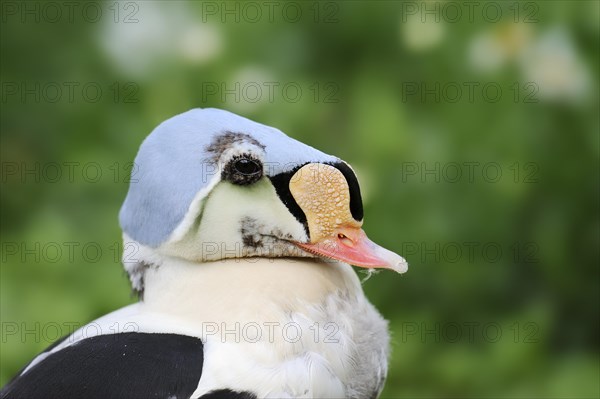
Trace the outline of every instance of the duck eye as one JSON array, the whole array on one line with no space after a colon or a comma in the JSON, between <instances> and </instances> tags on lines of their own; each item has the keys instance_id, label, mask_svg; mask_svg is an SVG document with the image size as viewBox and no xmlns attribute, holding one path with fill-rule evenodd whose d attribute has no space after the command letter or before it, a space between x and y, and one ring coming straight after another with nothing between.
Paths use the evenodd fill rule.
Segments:
<instances>
[{"instance_id":1,"label":"duck eye","mask_svg":"<svg viewBox=\"0 0 600 399\"><path fill-rule=\"evenodd\" d=\"M234 170L237 172L244 175L254 175L258 173L261 173L262 169L258 162L252 159L243 158L236 161L233 165Z\"/></svg>"},{"instance_id":2,"label":"duck eye","mask_svg":"<svg viewBox=\"0 0 600 399\"><path fill-rule=\"evenodd\" d=\"M246 185L253 184L261 178L263 173L263 167L260 161L248 155L242 155L233 158L226 166L223 172L223 179L229 181L234 184L241 185Z\"/></svg>"}]
</instances>

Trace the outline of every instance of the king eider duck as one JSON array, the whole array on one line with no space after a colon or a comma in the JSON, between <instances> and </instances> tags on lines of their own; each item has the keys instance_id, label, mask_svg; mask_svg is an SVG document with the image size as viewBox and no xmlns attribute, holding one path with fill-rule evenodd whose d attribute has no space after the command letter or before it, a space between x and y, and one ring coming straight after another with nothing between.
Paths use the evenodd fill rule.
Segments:
<instances>
[{"instance_id":1,"label":"king eider duck","mask_svg":"<svg viewBox=\"0 0 600 399\"><path fill-rule=\"evenodd\" d=\"M367 268L387 268L403 274L408 268L404 259L370 241L362 229L363 209L358 179L349 164L297 141L275 129L219 109L193 109L161 123L143 142L137 156L130 187L119 215L124 241L123 262L134 290L139 293L140 301L110 313L77 330L33 359L1 392L1 398L301 398L376 398L381 391L387 372L389 338L386 321L367 300L352 265Z\"/></svg>"}]
</instances>

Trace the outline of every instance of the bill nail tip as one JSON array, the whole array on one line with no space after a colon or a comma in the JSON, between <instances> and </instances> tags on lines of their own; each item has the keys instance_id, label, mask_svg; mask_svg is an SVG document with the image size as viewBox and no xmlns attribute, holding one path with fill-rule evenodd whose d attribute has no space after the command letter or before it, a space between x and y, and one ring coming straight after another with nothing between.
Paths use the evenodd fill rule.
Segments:
<instances>
[{"instance_id":1,"label":"bill nail tip","mask_svg":"<svg viewBox=\"0 0 600 399\"><path fill-rule=\"evenodd\" d=\"M402 274L408 271L408 263L404 260L402 260L397 263L394 268L397 273Z\"/></svg>"}]
</instances>

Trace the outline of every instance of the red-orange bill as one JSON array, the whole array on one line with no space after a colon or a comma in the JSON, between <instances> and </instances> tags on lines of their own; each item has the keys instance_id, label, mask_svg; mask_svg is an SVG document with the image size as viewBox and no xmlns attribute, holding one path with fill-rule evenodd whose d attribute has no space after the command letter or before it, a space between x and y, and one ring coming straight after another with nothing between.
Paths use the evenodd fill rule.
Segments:
<instances>
[{"instance_id":1,"label":"red-orange bill","mask_svg":"<svg viewBox=\"0 0 600 399\"><path fill-rule=\"evenodd\" d=\"M368 268L385 268L393 270L399 273L405 273L408 269L408 265L404 258L376 244L370 240L362 229L356 229L350 234L345 234L339 233L332 237L324 239L316 243L296 243L297 246L311 253L339 260L356 266Z\"/></svg>"}]
</instances>

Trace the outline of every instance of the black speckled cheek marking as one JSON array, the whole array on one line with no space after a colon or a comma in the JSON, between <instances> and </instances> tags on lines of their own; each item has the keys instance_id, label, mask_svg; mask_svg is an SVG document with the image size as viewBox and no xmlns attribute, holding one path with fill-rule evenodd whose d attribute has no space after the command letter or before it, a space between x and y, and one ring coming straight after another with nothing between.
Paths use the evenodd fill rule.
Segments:
<instances>
[{"instance_id":1,"label":"black speckled cheek marking","mask_svg":"<svg viewBox=\"0 0 600 399\"><path fill-rule=\"evenodd\" d=\"M362 203L362 199L359 184L356 176L352 169L344 162L338 162L336 163L331 163L330 165L338 169L342 173L346 180L348 184L350 197L350 210L352 215L355 220L360 221L364 218L364 212Z\"/></svg>"},{"instance_id":2,"label":"black speckled cheek marking","mask_svg":"<svg viewBox=\"0 0 600 399\"><path fill-rule=\"evenodd\" d=\"M260 248L263 246L263 242L262 237L259 231L258 221L256 219L248 217L244 217L240 223L240 231L242 238L243 245L254 249Z\"/></svg>"},{"instance_id":3,"label":"black speckled cheek marking","mask_svg":"<svg viewBox=\"0 0 600 399\"><path fill-rule=\"evenodd\" d=\"M235 144L246 142L258 147L264 150L265 146L255 139L249 135L244 133L226 131L222 134L217 136L205 149L207 152L213 154L211 159L214 163L218 161L222 153Z\"/></svg>"}]
</instances>

